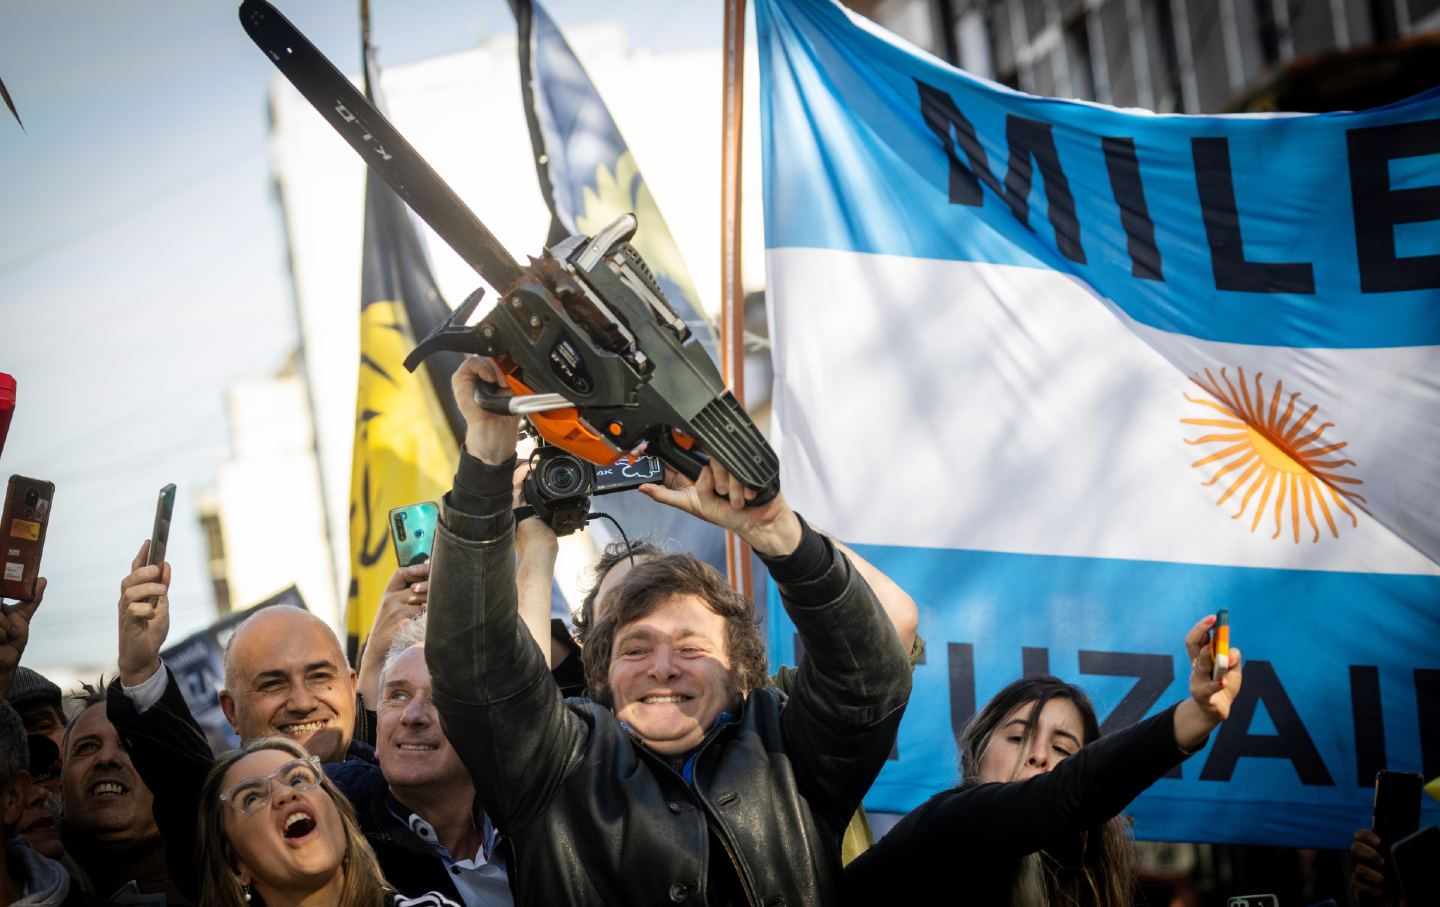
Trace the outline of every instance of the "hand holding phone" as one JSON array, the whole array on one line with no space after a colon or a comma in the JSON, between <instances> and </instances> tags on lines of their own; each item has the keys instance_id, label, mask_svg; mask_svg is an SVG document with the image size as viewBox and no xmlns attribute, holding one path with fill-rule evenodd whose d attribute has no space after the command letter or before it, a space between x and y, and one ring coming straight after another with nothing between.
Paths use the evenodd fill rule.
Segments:
<instances>
[{"instance_id":1,"label":"hand holding phone","mask_svg":"<svg viewBox=\"0 0 1440 907\"><path fill-rule=\"evenodd\" d=\"M1382 770L1376 773L1372 828L1380 840L1379 852L1386 865L1384 888L1387 897L1392 898L1399 896L1397 875L1391 869L1391 848L1397 841L1419 830L1423 777L1417 773Z\"/></svg>"},{"instance_id":2,"label":"hand holding phone","mask_svg":"<svg viewBox=\"0 0 1440 907\"><path fill-rule=\"evenodd\" d=\"M121 591L118 607L118 652L117 663L122 684L133 687L150 678L161 667L159 653L168 636L169 625L168 602L169 568L162 562L156 571L149 562L152 542L146 540L131 562L131 572L121 582Z\"/></svg>"},{"instance_id":3,"label":"hand holding phone","mask_svg":"<svg viewBox=\"0 0 1440 907\"><path fill-rule=\"evenodd\" d=\"M1222 608L1217 610L1215 622L1212 627L1210 652L1212 663L1212 681L1219 681L1230 668L1230 621L1228 609Z\"/></svg>"}]
</instances>

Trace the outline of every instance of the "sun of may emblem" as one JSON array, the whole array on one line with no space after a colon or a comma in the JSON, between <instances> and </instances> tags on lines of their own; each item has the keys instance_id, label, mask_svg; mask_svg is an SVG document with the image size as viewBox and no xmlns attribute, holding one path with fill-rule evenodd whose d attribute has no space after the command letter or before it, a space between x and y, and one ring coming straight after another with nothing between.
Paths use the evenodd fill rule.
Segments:
<instances>
[{"instance_id":1,"label":"sun of may emblem","mask_svg":"<svg viewBox=\"0 0 1440 907\"><path fill-rule=\"evenodd\" d=\"M1351 506L1363 511L1364 498L1350 488L1364 483L1339 471L1356 464L1350 459L1332 455L1346 447L1348 442L1325 440L1324 435L1334 423L1310 425L1319 405L1313 404L1298 413L1300 392L1286 393L1280 380L1276 380L1267 400L1261 372L1254 375L1252 389L1242 368L1234 382L1222 367L1218 382L1210 370L1190 377L1210 398L1184 396L1192 403L1211 411L1204 418L1182 418L1183 424L1224 430L1184 441L1191 445L1220 445L1224 447L1192 463L1195 469L1222 462L1222 467L1203 485L1227 484L1216 505L1222 505L1237 494L1242 495L1232 519L1241 519L1255 503L1250 529L1253 534L1268 511L1273 514L1274 540L1288 527L1296 544L1301 540L1301 511L1317 543L1321 535L1319 519L1323 519L1333 537L1340 536L1330 504L1349 517L1352 528L1359 522Z\"/></svg>"}]
</instances>

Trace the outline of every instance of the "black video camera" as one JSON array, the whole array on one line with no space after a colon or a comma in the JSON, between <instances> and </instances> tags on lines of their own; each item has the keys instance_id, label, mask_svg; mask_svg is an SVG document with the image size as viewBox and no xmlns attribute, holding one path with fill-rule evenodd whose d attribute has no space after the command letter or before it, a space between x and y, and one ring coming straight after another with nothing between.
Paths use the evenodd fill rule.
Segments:
<instances>
[{"instance_id":1,"label":"black video camera","mask_svg":"<svg viewBox=\"0 0 1440 907\"><path fill-rule=\"evenodd\" d=\"M531 467L523 482L522 493L526 505L561 537L583 527L589 513L591 497L631 489L643 484L662 482L664 476L661 461L654 456L622 457L609 466L599 467L557 446L547 444L536 447L530 458Z\"/></svg>"}]
</instances>

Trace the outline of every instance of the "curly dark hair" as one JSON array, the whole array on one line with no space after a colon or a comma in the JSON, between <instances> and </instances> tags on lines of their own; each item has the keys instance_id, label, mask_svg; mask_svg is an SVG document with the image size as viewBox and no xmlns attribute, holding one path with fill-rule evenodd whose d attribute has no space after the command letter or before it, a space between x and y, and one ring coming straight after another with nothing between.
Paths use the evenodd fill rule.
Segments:
<instances>
[{"instance_id":1,"label":"curly dark hair","mask_svg":"<svg viewBox=\"0 0 1440 907\"><path fill-rule=\"evenodd\" d=\"M577 613L572 616L574 628L573 634L577 643L584 646L595 623L595 606L601 586L612 569L619 563L628 559L648 559L669 553L660 541L648 537L638 539L632 542L616 541L604 546L594 567L594 580L592 585L588 588Z\"/></svg>"},{"instance_id":2,"label":"curly dark hair","mask_svg":"<svg viewBox=\"0 0 1440 907\"><path fill-rule=\"evenodd\" d=\"M770 684L765 649L754 608L749 600L733 590L715 569L690 555L661 553L634 567L615 590L608 611L590 630L583 652L583 660L590 697L610 705L612 700L608 677L613 645L618 629L648 615L676 596L695 595L704 601L710 610L725 620L725 643L735 687L743 694Z\"/></svg>"}]
</instances>

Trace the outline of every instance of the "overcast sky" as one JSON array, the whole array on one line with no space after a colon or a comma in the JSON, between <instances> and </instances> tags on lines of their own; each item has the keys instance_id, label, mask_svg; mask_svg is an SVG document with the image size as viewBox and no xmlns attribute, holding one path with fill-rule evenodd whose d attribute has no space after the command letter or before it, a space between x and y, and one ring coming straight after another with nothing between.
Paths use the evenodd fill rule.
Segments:
<instances>
[{"instance_id":1,"label":"overcast sky","mask_svg":"<svg viewBox=\"0 0 1440 907\"><path fill-rule=\"evenodd\" d=\"M113 664L118 585L151 525L156 490L168 481L180 486L169 557L175 570L171 640L177 640L214 619L203 545L195 515L195 492L214 482L216 468L230 453L223 392L233 381L272 374L293 350L298 337L266 147L266 91L274 70L242 31L231 0L157 0L120 4L95 0L9 0L0 7L0 74L24 121L25 131L0 110L0 368L18 379L18 406L0 462L0 478L16 473L52 480L58 488L43 563L51 590L35 621L25 662L41 670ZM506 0L371 0L372 32L382 65L396 65L473 48L487 37L514 33ZM545 6L563 28L609 20L624 24L634 47L656 50L719 46L722 4L708 0L554 0ZM346 72L358 70L358 1L280 0L276 5Z\"/></svg>"}]
</instances>

